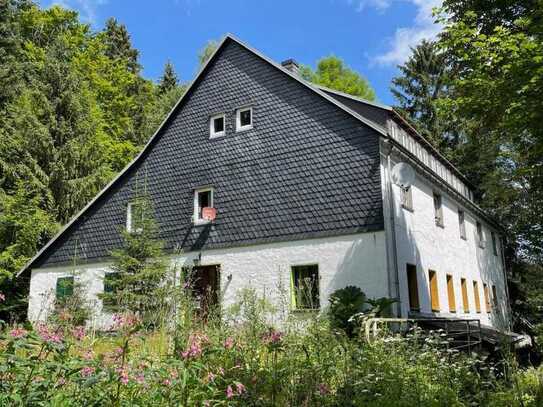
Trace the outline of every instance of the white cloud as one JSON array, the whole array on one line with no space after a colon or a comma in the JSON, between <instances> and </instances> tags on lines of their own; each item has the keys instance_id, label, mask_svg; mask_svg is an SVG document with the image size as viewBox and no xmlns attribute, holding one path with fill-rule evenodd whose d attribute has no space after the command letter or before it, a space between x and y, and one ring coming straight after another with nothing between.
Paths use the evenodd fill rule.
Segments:
<instances>
[{"instance_id":1,"label":"white cloud","mask_svg":"<svg viewBox=\"0 0 543 407\"><path fill-rule=\"evenodd\" d=\"M372 62L382 65L394 65L403 63L409 56L411 52L410 48L415 46L420 43L423 39L434 39L441 30L441 25L436 24L432 14L433 8L441 6L443 0L358 0L356 3L358 12L369 6L381 12L383 12L391 6L393 2L397 2L401 1L410 3L418 9L416 15L410 25L396 28L394 35L388 42L388 50L382 54L374 57ZM353 0L348 0L350 4L353 4Z\"/></svg>"},{"instance_id":2,"label":"white cloud","mask_svg":"<svg viewBox=\"0 0 543 407\"><path fill-rule=\"evenodd\" d=\"M79 12L81 19L91 24L94 24L96 19L96 14L98 7L106 4L109 0L56 0L51 4L56 4Z\"/></svg>"}]
</instances>

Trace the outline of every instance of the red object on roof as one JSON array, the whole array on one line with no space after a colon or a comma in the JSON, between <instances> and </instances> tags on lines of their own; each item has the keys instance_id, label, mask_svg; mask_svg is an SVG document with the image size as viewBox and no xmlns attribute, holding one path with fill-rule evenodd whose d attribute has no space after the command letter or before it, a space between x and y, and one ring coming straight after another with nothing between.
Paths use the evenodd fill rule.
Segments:
<instances>
[{"instance_id":1,"label":"red object on roof","mask_svg":"<svg viewBox=\"0 0 543 407\"><path fill-rule=\"evenodd\" d=\"M212 207L203 207L202 210L202 219L210 221L213 221L216 217L216 209Z\"/></svg>"}]
</instances>

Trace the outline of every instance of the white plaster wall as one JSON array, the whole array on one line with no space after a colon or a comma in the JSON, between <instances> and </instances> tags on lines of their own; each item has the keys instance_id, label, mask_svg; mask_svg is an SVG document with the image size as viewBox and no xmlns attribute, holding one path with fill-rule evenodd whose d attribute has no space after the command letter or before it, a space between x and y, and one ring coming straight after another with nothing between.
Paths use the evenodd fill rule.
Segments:
<instances>
[{"instance_id":1,"label":"white plaster wall","mask_svg":"<svg viewBox=\"0 0 543 407\"><path fill-rule=\"evenodd\" d=\"M507 329L508 306L502 259L502 253L499 241L499 233L495 230L498 249L497 255L493 254L491 235L491 226L476 216L468 208L463 206L446 192L430 182L427 177L417 173L416 181L412 187L413 212L400 207L400 187L393 185L399 278L402 316L408 316L409 308L406 263L417 265L417 273L421 313L438 316L480 319L481 323L502 329ZM431 313L428 270L437 271L440 313ZM487 313L482 283L487 283L492 302L492 285L496 286L499 307L493 307L492 312ZM444 221L444 228L436 226L433 199L433 190L441 195ZM453 276L456 307L456 313L449 312L446 278L447 273ZM465 313L463 308L460 278L466 278L470 312ZM476 221L482 222L486 245L484 249L478 246L476 236ZM466 240L461 239L458 218L458 208L465 211ZM473 280L478 281L481 313L476 313Z\"/></svg>"},{"instance_id":2,"label":"white plaster wall","mask_svg":"<svg viewBox=\"0 0 543 407\"><path fill-rule=\"evenodd\" d=\"M246 287L255 289L276 305L290 301L290 268L295 265L318 264L320 279L319 283L321 308L328 306L328 297L334 290L350 285L359 286L370 297L388 296L388 287L386 269L385 236L383 231L367 233L345 236L278 243L205 251L201 252L201 265L220 265L221 290L223 308L236 302L239 290ZM57 278L71 274L72 267L46 268L32 270L28 318L33 321L45 319L52 303L46 299L54 294ZM110 322L111 316L102 313L101 302L96 295L103 292L103 276L108 268L108 264L94 264L81 267L77 270L77 278L85 285L89 300L95 304L96 315L93 324L98 327L106 327ZM191 265L200 252L191 252L171 257L172 265Z\"/></svg>"}]
</instances>

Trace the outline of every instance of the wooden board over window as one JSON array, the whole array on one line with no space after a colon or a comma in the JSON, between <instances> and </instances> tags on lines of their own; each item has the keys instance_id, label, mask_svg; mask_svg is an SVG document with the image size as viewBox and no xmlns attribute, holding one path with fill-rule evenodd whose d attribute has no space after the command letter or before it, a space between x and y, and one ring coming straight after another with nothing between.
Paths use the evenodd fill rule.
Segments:
<instances>
[{"instance_id":1,"label":"wooden board over window","mask_svg":"<svg viewBox=\"0 0 543 407\"><path fill-rule=\"evenodd\" d=\"M481 312L480 293L479 295L478 283L477 281L473 281L473 287L475 302L476 312L479 313Z\"/></svg>"},{"instance_id":2,"label":"wooden board over window","mask_svg":"<svg viewBox=\"0 0 543 407\"><path fill-rule=\"evenodd\" d=\"M462 300L463 302L463 309L465 313L469 313L470 312L469 305L468 292L466 279L462 278L461 281Z\"/></svg>"},{"instance_id":3,"label":"wooden board over window","mask_svg":"<svg viewBox=\"0 0 543 407\"><path fill-rule=\"evenodd\" d=\"M485 300L485 304L487 313L490 313L491 311L492 306L490 301L489 290L487 284L483 283L484 296Z\"/></svg>"},{"instance_id":4,"label":"wooden board over window","mask_svg":"<svg viewBox=\"0 0 543 407\"><path fill-rule=\"evenodd\" d=\"M435 271L431 270L430 269L429 274L430 293L431 305L431 310L435 312L439 312L440 310L439 299L438 289L437 274Z\"/></svg>"},{"instance_id":5,"label":"wooden board over window","mask_svg":"<svg viewBox=\"0 0 543 407\"><path fill-rule=\"evenodd\" d=\"M492 291L494 306L497 307L498 305L498 300L496 286L494 285L492 285Z\"/></svg>"},{"instance_id":6,"label":"wooden board over window","mask_svg":"<svg viewBox=\"0 0 543 407\"><path fill-rule=\"evenodd\" d=\"M449 307L449 311L453 313L456 312L455 292L454 291L454 283L452 275L447 275L446 278Z\"/></svg>"},{"instance_id":7,"label":"wooden board over window","mask_svg":"<svg viewBox=\"0 0 543 407\"><path fill-rule=\"evenodd\" d=\"M409 305L411 311L419 311L420 309L419 296L418 292L417 271L416 266L411 264L407 264L406 271L407 269L407 277L409 297Z\"/></svg>"}]
</instances>

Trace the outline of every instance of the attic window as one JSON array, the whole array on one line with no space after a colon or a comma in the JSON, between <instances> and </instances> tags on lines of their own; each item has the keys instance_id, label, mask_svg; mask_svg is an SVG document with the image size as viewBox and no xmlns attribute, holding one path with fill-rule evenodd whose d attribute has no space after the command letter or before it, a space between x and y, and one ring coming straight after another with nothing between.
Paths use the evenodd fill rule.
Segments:
<instances>
[{"instance_id":1,"label":"attic window","mask_svg":"<svg viewBox=\"0 0 543 407\"><path fill-rule=\"evenodd\" d=\"M225 135L225 115L223 114L219 114L221 115L216 115L211 117L210 122L210 137L213 138L223 136Z\"/></svg>"},{"instance_id":2,"label":"attic window","mask_svg":"<svg viewBox=\"0 0 543 407\"><path fill-rule=\"evenodd\" d=\"M240 131L247 130L252 128L252 108L248 107L250 108L242 108L237 110L236 113L236 131Z\"/></svg>"},{"instance_id":3,"label":"attic window","mask_svg":"<svg viewBox=\"0 0 543 407\"><path fill-rule=\"evenodd\" d=\"M199 189L196 189L194 195L194 211L193 220L195 224L209 223L209 221L203 217L203 213L205 208L214 208L214 203L213 188L203 188Z\"/></svg>"},{"instance_id":4,"label":"attic window","mask_svg":"<svg viewBox=\"0 0 543 407\"><path fill-rule=\"evenodd\" d=\"M132 233L141 233L143 229L142 230L143 224L143 205L141 201L139 202L129 202L127 208L127 215L126 228L127 232Z\"/></svg>"}]
</instances>

